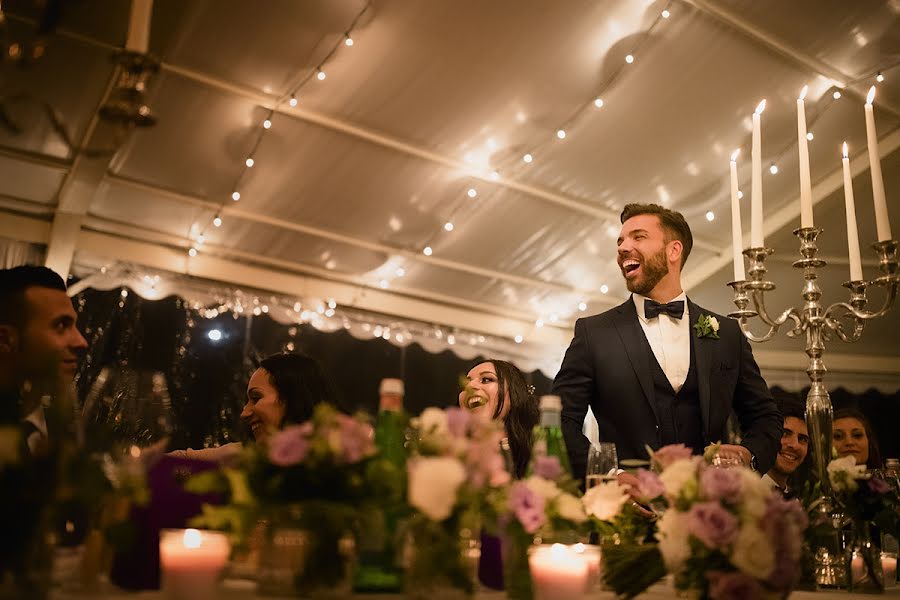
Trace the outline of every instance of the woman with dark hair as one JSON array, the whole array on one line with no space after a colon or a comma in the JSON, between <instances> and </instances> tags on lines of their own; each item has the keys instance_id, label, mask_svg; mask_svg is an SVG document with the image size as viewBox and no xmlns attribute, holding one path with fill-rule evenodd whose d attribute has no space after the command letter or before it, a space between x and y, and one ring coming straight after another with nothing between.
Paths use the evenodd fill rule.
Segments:
<instances>
[{"instance_id":1,"label":"woman with dark hair","mask_svg":"<svg viewBox=\"0 0 900 600\"><path fill-rule=\"evenodd\" d=\"M507 439L512 460L513 475L518 478L523 477L527 469L531 455L533 427L538 424L540 416L537 400L527 384L523 375L516 366L509 362L495 359L488 359L474 365L468 372L464 389L459 393L459 405L485 418L502 420L507 434Z\"/></svg>"},{"instance_id":2,"label":"woman with dark hair","mask_svg":"<svg viewBox=\"0 0 900 600\"><path fill-rule=\"evenodd\" d=\"M314 359L303 354L283 353L265 357L250 378L246 394L247 399L240 416L250 429L257 444L265 444L270 434L288 424L299 424L311 419L315 407L321 403L333 403L332 387L324 372ZM213 448L178 450L168 453L175 456L218 462L229 462L236 458L243 446L239 443L232 443Z\"/></svg>"},{"instance_id":3,"label":"woman with dark hair","mask_svg":"<svg viewBox=\"0 0 900 600\"><path fill-rule=\"evenodd\" d=\"M833 418L833 443L835 450L840 457L851 455L855 456L857 465L865 464L868 469L883 469L878 443L869 421L862 412L854 408L845 408L835 411Z\"/></svg>"},{"instance_id":4,"label":"woman with dark hair","mask_svg":"<svg viewBox=\"0 0 900 600\"><path fill-rule=\"evenodd\" d=\"M265 443L270 433L281 428L286 424L299 424L311 419L315 406L321 403L332 403L333 397L330 384L318 363L310 357L301 354L283 353L269 356L261 361L259 367L252 375L248 384L246 403L241 413L241 419L249 426L257 443Z\"/></svg>"}]
</instances>

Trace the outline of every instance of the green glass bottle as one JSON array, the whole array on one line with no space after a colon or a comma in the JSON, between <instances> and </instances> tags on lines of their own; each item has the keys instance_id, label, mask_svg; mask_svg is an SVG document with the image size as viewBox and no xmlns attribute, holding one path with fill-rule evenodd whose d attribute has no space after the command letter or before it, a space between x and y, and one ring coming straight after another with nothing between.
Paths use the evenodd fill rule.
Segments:
<instances>
[{"instance_id":1,"label":"green glass bottle","mask_svg":"<svg viewBox=\"0 0 900 600\"><path fill-rule=\"evenodd\" d=\"M572 471L561 427L561 400L559 396L551 395L545 395L540 398L540 424L535 427L533 435L533 447L532 454L533 458L540 456L554 456L558 458L561 466L567 474L571 477ZM533 471L533 467L528 470Z\"/></svg>"},{"instance_id":2,"label":"green glass bottle","mask_svg":"<svg viewBox=\"0 0 900 600\"><path fill-rule=\"evenodd\" d=\"M370 514L364 524L357 541L358 560L354 575L353 590L360 593L391 593L403 591L403 570L400 564L400 553L402 540L398 539L399 524L402 518L402 506L399 497L395 505L387 504L382 512ZM403 409L404 386L401 379L383 379L379 391L379 409L375 425L375 442L380 454L390 465L392 472L404 494L406 485L406 464L407 452L405 447L406 419Z\"/></svg>"}]
</instances>

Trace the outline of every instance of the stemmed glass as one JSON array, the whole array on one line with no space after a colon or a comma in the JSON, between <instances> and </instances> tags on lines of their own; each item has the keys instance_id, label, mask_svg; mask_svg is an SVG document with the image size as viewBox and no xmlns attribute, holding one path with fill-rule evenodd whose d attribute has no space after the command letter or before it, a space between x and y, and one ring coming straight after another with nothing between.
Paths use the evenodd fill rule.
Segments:
<instances>
[{"instance_id":1,"label":"stemmed glass","mask_svg":"<svg viewBox=\"0 0 900 600\"><path fill-rule=\"evenodd\" d=\"M586 489L599 485L601 482L615 480L618 467L617 453L615 444L610 442L599 442L601 443L591 445L588 452L586 472Z\"/></svg>"}]
</instances>

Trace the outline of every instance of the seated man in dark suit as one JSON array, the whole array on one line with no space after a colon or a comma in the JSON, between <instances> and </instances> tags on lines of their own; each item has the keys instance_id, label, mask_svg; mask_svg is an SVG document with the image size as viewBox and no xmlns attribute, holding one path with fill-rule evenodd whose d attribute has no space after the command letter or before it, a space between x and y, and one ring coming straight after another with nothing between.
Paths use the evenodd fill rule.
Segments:
<instances>
[{"instance_id":1,"label":"seated man in dark suit","mask_svg":"<svg viewBox=\"0 0 900 600\"><path fill-rule=\"evenodd\" d=\"M735 321L716 314L689 301L681 287L681 272L693 244L689 226L681 214L656 205L629 204L622 212L617 261L632 297L619 306L600 314L577 320L573 337L552 390L563 399L562 426L575 478L584 477L589 442L581 431L588 406L597 419L600 440L616 443L619 459L647 459L646 446L656 449L666 444L683 443L699 454L708 444L726 439L726 423L733 410L743 432L741 445L721 445L720 456L736 459L764 474L771 468L778 450L783 421L754 359L748 342ZM628 476L619 479L628 484Z\"/></svg>"}]
</instances>

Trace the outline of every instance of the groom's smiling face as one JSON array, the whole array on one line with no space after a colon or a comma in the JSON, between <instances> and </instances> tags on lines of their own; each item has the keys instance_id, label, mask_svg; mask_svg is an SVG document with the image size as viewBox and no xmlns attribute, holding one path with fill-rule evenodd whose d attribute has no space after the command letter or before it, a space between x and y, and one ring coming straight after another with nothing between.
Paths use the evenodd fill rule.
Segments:
<instances>
[{"instance_id":1,"label":"groom's smiling face","mask_svg":"<svg viewBox=\"0 0 900 600\"><path fill-rule=\"evenodd\" d=\"M669 272L666 254L667 243L665 233L657 216L648 214L634 216L624 222L618 240L617 262L630 292L647 296Z\"/></svg>"}]
</instances>

